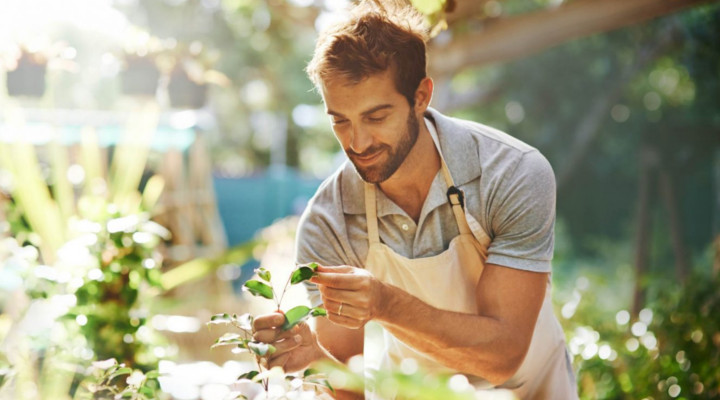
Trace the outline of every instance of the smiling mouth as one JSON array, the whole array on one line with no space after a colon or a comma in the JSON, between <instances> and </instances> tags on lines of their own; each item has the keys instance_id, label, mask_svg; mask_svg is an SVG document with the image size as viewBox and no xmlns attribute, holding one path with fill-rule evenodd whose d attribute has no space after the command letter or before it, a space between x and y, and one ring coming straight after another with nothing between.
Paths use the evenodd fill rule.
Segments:
<instances>
[{"instance_id":1,"label":"smiling mouth","mask_svg":"<svg viewBox=\"0 0 720 400\"><path fill-rule=\"evenodd\" d=\"M352 158L357 162L364 164L370 163L371 162L378 158L382 152L383 151L379 151L366 155L354 155Z\"/></svg>"}]
</instances>

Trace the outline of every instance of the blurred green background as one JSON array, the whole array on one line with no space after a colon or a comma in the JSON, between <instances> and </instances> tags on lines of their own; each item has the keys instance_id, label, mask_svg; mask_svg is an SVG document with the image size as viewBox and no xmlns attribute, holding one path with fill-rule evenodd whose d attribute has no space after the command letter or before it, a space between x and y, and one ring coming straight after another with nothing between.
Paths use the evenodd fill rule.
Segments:
<instances>
[{"instance_id":1,"label":"blurred green background","mask_svg":"<svg viewBox=\"0 0 720 400\"><path fill-rule=\"evenodd\" d=\"M0 294L0 339L6 344L36 299L91 290L85 301L107 303L111 286L88 290L88 282L68 289L60 279L48 288L38 276L37 266L71 269L56 252L78 236L77 221L93 221L105 226L94 243L110 243L115 250L98 249L86 272L118 264L118 278L110 275L92 282L137 281L138 295L122 292L128 309L147 308L137 324L116 329L133 337L144 324L165 332L165 344L133 366L156 365L159 359L224 361L232 357L204 354L210 343L194 340L182 329L167 329L169 317L183 315L197 322L230 308L253 308L238 289L258 264L291 263L295 219L279 219L299 214L319 183L344 160L317 95L302 70L311 57L317 31L332 21L348 2L329 0L73 0L67 1L31 0L0 2L0 208ZM561 0L413 1L435 29L429 47L429 70L437 85L432 106L446 113L494 126L538 148L552 163L558 182L556 239L553 278L556 309L566 331L582 399L720 398L720 139L720 6L717 2ZM120 231L130 239L115 236L108 222L134 216L152 219L172 232L147 242L142 218ZM24 375L16 362L0 356L0 384L16 398L37 398L8 388ZM212 398L199 382L195 388L172 393L175 398ZM94 349L85 362L102 355L88 331L82 346ZM39 340L26 332L31 347L49 348L56 338ZM63 314L80 324L83 314L74 309ZM143 300L146 286L157 290Z\"/></svg>"}]
</instances>

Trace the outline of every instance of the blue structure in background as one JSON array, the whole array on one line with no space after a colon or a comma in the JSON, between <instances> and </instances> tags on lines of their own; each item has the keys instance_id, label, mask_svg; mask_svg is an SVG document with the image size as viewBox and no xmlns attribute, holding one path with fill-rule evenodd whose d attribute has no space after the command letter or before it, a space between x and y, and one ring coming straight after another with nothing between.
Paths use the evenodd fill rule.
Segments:
<instances>
[{"instance_id":1,"label":"blue structure in background","mask_svg":"<svg viewBox=\"0 0 720 400\"><path fill-rule=\"evenodd\" d=\"M244 242L252 238L258 230L272 224L275 220L292 215L299 215L304 209L308 201L313 195L322 181L318 179L303 177L297 171L284 167L272 167L262 173L251 177L235 178L214 177L214 181L218 210L224 226L229 246L233 246Z\"/></svg>"},{"instance_id":2,"label":"blue structure in background","mask_svg":"<svg viewBox=\"0 0 720 400\"><path fill-rule=\"evenodd\" d=\"M278 219L293 215L298 215L302 213L308 201L313 195L322 181L318 179L303 177L296 170L281 166L271 168L260 174L251 177L233 178L213 177L218 209L226 234L228 245L232 246L237 245L252 239L259 230L268 226ZM258 260L252 260L241 267L241 276L232 282L236 292L240 291L242 286L252 275L254 270L258 265Z\"/></svg>"}]
</instances>

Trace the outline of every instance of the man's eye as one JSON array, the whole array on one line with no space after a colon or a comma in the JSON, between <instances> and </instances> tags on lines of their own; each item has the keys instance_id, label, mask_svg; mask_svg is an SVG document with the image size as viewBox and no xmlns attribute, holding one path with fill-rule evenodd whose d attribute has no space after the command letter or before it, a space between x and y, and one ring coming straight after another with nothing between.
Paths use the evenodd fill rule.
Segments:
<instances>
[{"instance_id":1,"label":"man's eye","mask_svg":"<svg viewBox=\"0 0 720 400\"><path fill-rule=\"evenodd\" d=\"M368 121L374 123L378 123L383 121L387 117L368 117Z\"/></svg>"},{"instance_id":2,"label":"man's eye","mask_svg":"<svg viewBox=\"0 0 720 400\"><path fill-rule=\"evenodd\" d=\"M341 120L332 120L332 123L335 125L342 124L348 121L344 119Z\"/></svg>"}]
</instances>

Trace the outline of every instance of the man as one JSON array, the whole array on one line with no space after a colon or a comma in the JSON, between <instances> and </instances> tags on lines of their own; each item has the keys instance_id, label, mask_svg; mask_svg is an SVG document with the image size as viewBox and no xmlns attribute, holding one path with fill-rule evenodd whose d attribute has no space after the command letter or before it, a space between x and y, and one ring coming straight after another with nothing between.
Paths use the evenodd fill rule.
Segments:
<instances>
[{"instance_id":1,"label":"man","mask_svg":"<svg viewBox=\"0 0 720 400\"><path fill-rule=\"evenodd\" d=\"M315 305L323 302L329 317L318 319L314 333L305 323L288 332L281 332L282 314L271 314L255 319L255 339L274 344L277 350L267 361L269 366L280 366L292 372L323 358L345 363L351 357L373 349L363 349L364 325L373 319L385 329L382 368L395 368L403 359L414 358L425 372L464 373L476 388L504 387L522 398L557 399L576 398L574 379L560 326L551 309L549 286L555 213L555 182L551 167L537 150L499 131L480 124L449 118L429 108L434 82L426 76L425 37L421 19L410 10L379 11L360 4L348 20L321 34L307 72L321 93L335 134L350 160L321 185L301 219L298 235L297 263L320 263L319 273L311 281L318 286L311 294Z\"/></svg>"}]
</instances>

